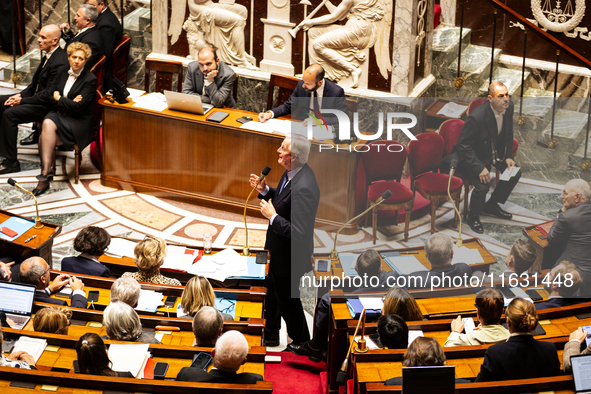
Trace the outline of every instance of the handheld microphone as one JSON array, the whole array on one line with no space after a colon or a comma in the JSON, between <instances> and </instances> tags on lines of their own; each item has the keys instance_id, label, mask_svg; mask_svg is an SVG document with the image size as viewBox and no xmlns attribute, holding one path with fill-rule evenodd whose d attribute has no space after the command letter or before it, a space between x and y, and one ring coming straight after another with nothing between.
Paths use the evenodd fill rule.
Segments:
<instances>
[{"instance_id":1,"label":"handheld microphone","mask_svg":"<svg viewBox=\"0 0 591 394\"><path fill-rule=\"evenodd\" d=\"M381 197L374 203L364 211L360 214L346 222L344 225L339 228L335 235L333 249L331 250L330 259L334 261L334 260L338 260L338 253L336 249L337 241L338 234L342 231L342 229L352 222L356 220L364 215L378 205L389 198L392 194L391 190L387 190L387 191L383 193Z\"/></svg>"},{"instance_id":2,"label":"handheld microphone","mask_svg":"<svg viewBox=\"0 0 591 394\"><path fill-rule=\"evenodd\" d=\"M35 202L36 210L37 217L35 219L35 223L36 223L34 227L36 229L40 229L44 227L45 226L41 223L41 219L39 215L38 204L36 197L29 191L25 189L20 185L12 178L7 179L7 183L18 188L31 195L33 198Z\"/></svg>"},{"instance_id":3,"label":"handheld microphone","mask_svg":"<svg viewBox=\"0 0 591 394\"><path fill-rule=\"evenodd\" d=\"M252 194L256 188L262 181L271 171L271 167L266 166L262 171L258 181L256 185L251 190L245 202L244 209L244 215L243 213L245 228L245 245L243 248L242 256L250 256L250 253L248 245L248 232L246 219L246 215L247 205L250 198Z\"/></svg>"},{"instance_id":4,"label":"handheld microphone","mask_svg":"<svg viewBox=\"0 0 591 394\"><path fill-rule=\"evenodd\" d=\"M452 159L450 165L450 170L449 175L451 178L454 174L457 167L458 161L457 159Z\"/></svg>"}]
</instances>

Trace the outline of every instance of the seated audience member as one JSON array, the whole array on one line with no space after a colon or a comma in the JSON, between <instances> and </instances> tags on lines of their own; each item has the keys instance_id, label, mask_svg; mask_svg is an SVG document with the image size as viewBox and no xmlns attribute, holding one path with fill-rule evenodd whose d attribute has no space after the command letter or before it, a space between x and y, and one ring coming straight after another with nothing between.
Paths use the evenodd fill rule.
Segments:
<instances>
[{"instance_id":1,"label":"seated audience member","mask_svg":"<svg viewBox=\"0 0 591 394\"><path fill-rule=\"evenodd\" d=\"M142 327L140 319L135 310L127 304L120 302L109 303L103 313L103 324L107 334L101 338L113 340L136 342L162 344L152 334L142 332Z\"/></svg>"},{"instance_id":2,"label":"seated audience member","mask_svg":"<svg viewBox=\"0 0 591 394\"><path fill-rule=\"evenodd\" d=\"M549 297L547 301L536 304L536 309L539 310L572 305L587 300L574 297L582 284L582 279L580 274L575 265L567 261L562 261L549 272L548 280L544 285L545 290L549 293Z\"/></svg>"},{"instance_id":3,"label":"seated audience member","mask_svg":"<svg viewBox=\"0 0 591 394\"><path fill-rule=\"evenodd\" d=\"M248 344L244 335L237 331L231 330L219 337L211 354L213 359L213 368L209 373L200 368L188 367L182 368L176 379L177 381L203 382L228 383L245 384L252 384L264 380L261 375L253 373L237 373L241 365L246 362L248 351Z\"/></svg>"},{"instance_id":4,"label":"seated audience member","mask_svg":"<svg viewBox=\"0 0 591 394\"><path fill-rule=\"evenodd\" d=\"M36 286L35 301L49 303L63 306L67 306L67 302L63 300L55 298L51 298L50 296L69 284L72 290L71 306L78 308L86 308L87 304L86 295L84 291L84 285L82 281L74 276L63 274L57 276L50 284L50 268L45 260L40 257L32 257L23 261L20 268L19 276L22 283L30 284Z\"/></svg>"},{"instance_id":5,"label":"seated audience member","mask_svg":"<svg viewBox=\"0 0 591 394\"><path fill-rule=\"evenodd\" d=\"M288 344L287 349L296 355L307 356L312 362L322 362L323 352L327 351L328 343L330 300L329 293L326 293L320 300L316 308L314 319L315 328L313 338L309 341L299 344L294 343ZM378 291L389 285L387 280L391 277L395 278L398 274L392 271L388 272L382 271L381 266L381 256L374 250L370 249L362 253L358 258L355 267L355 269L361 278L367 277L367 280L363 282L361 287L350 289L353 293L370 292L375 289L369 284L375 282L369 279L378 276Z\"/></svg>"},{"instance_id":6,"label":"seated audience member","mask_svg":"<svg viewBox=\"0 0 591 394\"><path fill-rule=\"evenodd\" d=\"M530 333L535 329L538 321L535 306L523 298L514 298L507 307L505 313L507 321L508 329L511 334L508 340L494 345L488 348L480 371L475 381L480 382L505 380L539 378L559 375L561 371L556 348L554 344L535 340Z\"/></svg>"},{"instance_id":7,"label":"seated audience member","mask_svg":"<svg viewBox=\"0 0 591 394\"><path fill-rule=\"evenodd\" d=\"M4 355L4 351L0 356L0 366L5 367L13 367L18 368L29 369L34 368L35 362L34 358L29 354L23 351L12 352L9 356ZM0 327L0 349L2 348L3 338L3 333Z\"/></svg>"},{"instance_id":8,"label":"seated audience member","mask_svg":"<svg viewBox=\"0 0 591 394\"><path fill-rule=\"evenodd\" d=\"M425 251L426 257L431 265L431 270L427 271L420 271L412 273L407 277L407 288L430 288L432 284L436 287L451 287L450 281L455 277L466 277L468 281L472 274L470 267L464 263L451 264L453 256L453 243L450 236L442 233L435 233L428 238L425 243ZM445 277L445 281L440 280Z\"/></svg>"},{"instance_id":9,"label":"seated audience member","mask_svg":"<svg viewBox=\"0 0 591 394\"><path fill-rule=\"evenodd\" d=\"M198 60L190 63L183 84L182 93L196 95L200 96L203 103L209 103L215 107L223 107L236 108L236 103L233 94L233 86L236 79L236 74L231 68L218 58L215 49L208 47L203 47L198 54Z\"/></svg>"},{"instance_id":10,"label":"seated audience member","mask_svg":"<svg viewBox=\"0 0 591 394\"><path fill-rule=\"evenodd\" d=\"M202 307L207 306L214 307L215 303L215 295L212 287L207 278L198 275L191 278L186 284L182 294L180 303L183 310L187 317L188 318L192 318ZM234 320L230 314L222 313L223 320Z\"/></svg>"},{"instance_id":11,"label":"seated audience member","mask_svg":"<svg viewBox=\"0 0 591 394\"><path fill-rule=\"evenodd\" d=\"M61 265L63 271L87 275L92 275L96 276L109 277L111 271L97 260L102 255L109 245L111 240L110 236L106 230L100 227L89 226L82 229L77 235L73 245L75 250L81 253L78 257L67 257L62 260Z\"/></svg>"},{"instance_id":12,"label":"seated audience member","mask_svg":"<svg viewBox=\"0 0 591 394\"><path fill-rule=\"evenodd\" d=\"M195 338L193 346L206 347L214 347L218 338L222 333L224 321L221 313L214 308L209 306L204 306L194 315L192 326Z\"/></svg>"},{"instance_id":13,"label":"seated audience member","mask_svg":"<svg viewBox=\"0 0 591 394\"><path fill-rule=\"evenodd\" d=\"M109 358L106 346L102 339L96 333L85 333L78 341L75 348L76 350L80 374L86 374L106 376L123 377L133 378L134 376L129 372L117 372L112 370L111 367L112 363Z\"/></svg>"},{"instance_id":14,"label":"seated audience member","mask_svg":"<svg viewBox=\"0 0 591 394\"><path fill-rule=\"evenodd\" d=\"M11 268L15 263L12 258L7 257L5 258L0 259L0 280L9 281L11 280L12 274Z\"/></svg>"},{"instance_id":15,"label":"seated audience member","mask_svg":"<svg viewBox=\"0 0 591 394\"><path fill-rule=\"evenodd\" d=\"M549 247L560 250L564 248L561 255L556 261L560 262L565 260L574 264L579 271L583 280L588 285L580 287L580 295L586 297L591 296L591 254L591 228L588 224L591 220L591 192L589 184L581 179L575 179L567 182L561 195L563 205L547 236Z\"/></svg>"},{"instance_id":16,"label":"seated audience member","mask_svg":"<svg viewBox=\"0 0 591 394\"><path fill-rule=\"evenodd\" d=\"M44 117L39 143L39 153L41 161L41 174L36 178L40 181L32 192L36 197L47 191L53 178L53 161L56 145L70 151L75 144L82 150L93 140L93 125L95 98L97 85L97 80L93 73L84 67L91 54L90 48L84 43L78 42L70 44L67 48L68 60L71 68L65 69L55 78L52 86L53 90L53 109Z\"/></svg>"},{"instance_id":17,"label":"seated audience member","mask_svg":"<svg viewBox=\"0 0 591 394\"><path fill-rule=\"evenodd\" d=\"M47 333L68 335L68 330L72 313L69 309L56 307L46 307L37 311L33 320L33 327L34 331Z\"/></svg>"},{"instance_id":18,"label":"seated audience member","mask_svg":"<svg viewBox=\"0 0 591 394\"><path fill-rule=\"evenodd\" d=\"M491 344L505 341L510 335L509 331L500 324L500 320L504 309L504 299L502 294L497 288L486 288L478 292L475 302L477 310L477 317L480 323L474 330L468 333L462 334L464 330L464 323L461 316L452 321L451 326L452 331L444 345L445 347L458 346L469 346Z\"/></svg>"},{"instance_id":19,"label":"seated audience member","mask_svg":"<svg viewBox=\"0 0 591 394\"><path fill-rule=\"evenodd\" d=\"M390 349L406 349L408 346L408 327L405 321L400 316L389 314L387 315L383 315L378 319L377 326L378 339L382 347Z\"/></svg>"},{"instance_id":20,"label":"seated audience member","mask_svg":"<svg viewBox=\"0 0 591 394\"><path fill-rule=\"evenodd\" d=\"M137 244L134 250L135 257L134 261L140 272L126 272L121 277L130 277L135 279L139 282L153 283L167 285L181 285L180 281L176 279L163 276L160 272L160 267L163 263L166 256L166 242L162 239L149 236Z\"/></svg>"},{"instance_id":21,"label":"seated audience member","mask_svg":"<svg viewBox=\"0 0 591 394\"><path fill-rule=\"evenodd\" d=\"M134 279L130 277L121 277L116 280L111 287L110 298L111 303L116 302L122 302L129 305L133 308L137 307L141 291L141 287L138 282Z\"/></svg>"},{"instance_id":22,"label":"seated audience member","mask_svg":"<svg viewBox=\"0 0 591 394\"><path fill-rule=\"evenodd\" d=\"M397 286L393 286L388 292L385 297L382 309L382 315L396 315L403 319L405 322L410 321L419 321L423 320L423 315L417 302L407 290Z\"/></svg>"},{"instance_id":23,"label":"seated audience member","mask_svg":"<svg viewBox=\"0 0 591 394\"><path fill-rule=\"evenodd\" d=\"M442 347L437 342L433 337L418 337L409 345L407 350L404 355L402 365L405 367L441 366L445 365L446 357ZM395 377L385 381L384 385L403 385L402 377ZM469 380L455 378L456 383L469 383Z\"/></svg>"},{"instance_id":24,"label":"seated audience member","mask_svg":"<svg viewBox=\"0 0 591 394\"><path fill-rule=\"evenodd\" d=\"M503 276L496 274L492 277L494 282L503 281L506 283L512 278L519 279L520 275L529 270L535 261L537 256L536 251L532 243L519 239L513 244L510 250L505 261L507 267L503 273ZM474 271L473 275L480 279L483 277L490 282L489 276L481 271Z\"/></svg>"},{"instance_id":25,"label":"seated audience member","mask_svg":"<svg viewBox=\"0 0 591 394\"><path fill-rule=\"evenodd\" d=\"M63 23L59 26L62 32L62 37L66 43L66 51L70 45L77 42L84 43L89 46L91 53L87 58L86 70L89 70L99 61L104 54L103 43L100 33L96 26L98 15L97 9L94 5L86 4L81 4L74 18L76 28L78 29L78 33L74 34L70 29L69 23Z\"/></svg>"},{"instance_id":26,"label":"seated audience member","mask_svg":"<svg viewBox=\"0 0 591 394\"><path fill-rule=\"evenodd\" d=\"M591 345L588 346L581 352L580 348L589 334L586 330L585 332L582 327L578 327L578 329L571 333L569 337L569 341L565 345L563 355L563 370L565 374L572 374L572 367L570 359L571 356L582 354L584 355L591 354Z\"/></svg>"}]
</instances>

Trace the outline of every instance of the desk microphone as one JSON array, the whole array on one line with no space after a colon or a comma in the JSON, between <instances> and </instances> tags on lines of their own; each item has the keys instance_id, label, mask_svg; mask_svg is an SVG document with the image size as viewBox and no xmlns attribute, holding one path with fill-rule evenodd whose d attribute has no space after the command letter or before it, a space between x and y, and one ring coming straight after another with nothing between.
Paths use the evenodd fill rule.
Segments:
<instances>
[{"instance_id":1,"label":"desk microphone","mask_svg":"<svg viewBox=\"0 0 591 394\"><path fill-rule=\"evenodd\" d=\"M36 216L35 223L36 223L34 227L36 229L40 229L44 227L45 226L41 223L41 219L39 216L38 203L36 197L29 191L25 189L20 185L12 178L7 179L7 183L18 188L31 195L35 201L37 217Z\"/></svg>"},{"instance_id":2,"label":"desk microphone","mask_svg":"<svg viewBox=\"0 0 591 394\"><path fill-rule=\"evenodd\" d=\"M265 166L261 173L261 177L259 177L257 184L253 187L248 196L245 203L244 210L245 237L245 245L243 248L242 256L250 256L250 253L248 245L248 233L246 217L247 204L252 194L258 185L264 180L271 170L270 166Z\"/></svg>"},{"instance_id":3,"label":"desk microphone","mask_svg":"<svg viewBox=\"0 0 591 394\"><path fill-rule=\"evenodd\" d=\"M459 218L459 229L458 236L456 240L456 247L462 247L463 243L461 235L462 231L462 218L456 206L454 201L451 196L450 190L451 180L458 164L458 159L452 159L450 165L450 169L449 173L448 186L447 190L449 198L455 211ZM465 192L468 193L467 189Z\"/></svg>"},{"instance_id":4,"label":"desk microphone","mask_svg":"<svg viewBox=\"0 0 591 394\"><path fill-rule=\"evenodd\" d=\"M333 248L330 255L330 260L338 260L338 253L336 249L337 242L337 238L342 229L352 222L359 218L371 210L376 206L382 203L383 201L388 199L393 193L389 190L385 191L379 199L368 208L360 214L346 222L344 225L339 228L335 235L334 244Z\"/></svg>"}]
</instances>

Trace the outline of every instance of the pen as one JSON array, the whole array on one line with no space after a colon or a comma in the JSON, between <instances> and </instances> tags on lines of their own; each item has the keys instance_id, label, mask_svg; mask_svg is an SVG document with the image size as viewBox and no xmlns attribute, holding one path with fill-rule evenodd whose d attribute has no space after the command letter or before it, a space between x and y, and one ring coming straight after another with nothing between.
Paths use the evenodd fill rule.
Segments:
<instances>
[{"instance_id":1,"label":"pen","mask_svg":"<svg viewBox=\"0 0 591 394\"><path fill-rule=\"evenodd\" d=\"M29 238L24 242L27 243L32 240L36 238L37 236L38 235L33 235L33 236Z\"/></svg>"},{"instance_id":2,"label":"pen","mask_svg":"<svg viewBox=\"0 0 591 394\"><path fill-rule=\"evenodd\" d=\"M400 254L420 254L417 252L400 252Z\"/></svg>"}]
</instances>

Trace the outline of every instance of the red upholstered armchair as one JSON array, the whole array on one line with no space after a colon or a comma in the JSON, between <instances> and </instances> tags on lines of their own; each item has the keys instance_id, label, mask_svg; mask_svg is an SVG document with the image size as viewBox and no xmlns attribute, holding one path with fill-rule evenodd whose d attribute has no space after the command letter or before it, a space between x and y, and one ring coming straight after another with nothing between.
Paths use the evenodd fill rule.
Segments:
<instances>
[{"instance_id":1,"label":"red upholstered armchair","mask_svg":"<svg viewBox=\"0 0 591 394\"><path fill-rule=\"evenodd\" d=\"M449 176L438 172L445 146L445 141L441 135L434 133L424 133L416 136L417 140L411 141L408 148L412 191L414 200L414 195L417 191L425 198L431 201L431 233L435 233L435 223L436 209L440 204L448 199L447 189ZM463 184L461 179L454 176L451 181L450 193L457 206ZM454 226L457 226L457 214L454 213Z\"/></svg>"},{"instance_id":2,"label":"red upholstered armchair","mask_svg":"<svg viewBox=\"0 0 591 394\"><path fill-rule=\"evenodd\" d=\"M385 191L389 190L393 193L389 198L379 205L373 208L372 213L372 227L373 243L376 244L377 220L378 210L395 210L396 225L398 218L398 211L401 207L405 209L405 220L404 241L408 240L410 216L412 211L413 195L411 191L400 183L402 173L408 154L406 148L402 145L395 141L381 140L369 144L367 150L362 153L362 160L366 175L366 179L367 205L375 203ZM390 152L387 147L391 147Z\"/></svg>"},{"instance_id":3,"label":"red upholstered armchair","mask_svg":"<svg viewBox=\"0 0 591 394\"><path fill-rule=\"evenodd\" d=\"M480 98L476 99L471 102L470 103L468 107L467 113L468 117L472 111L479 106L486 102L488 100L485 98Z\"/></svg>"}]
</instances>

